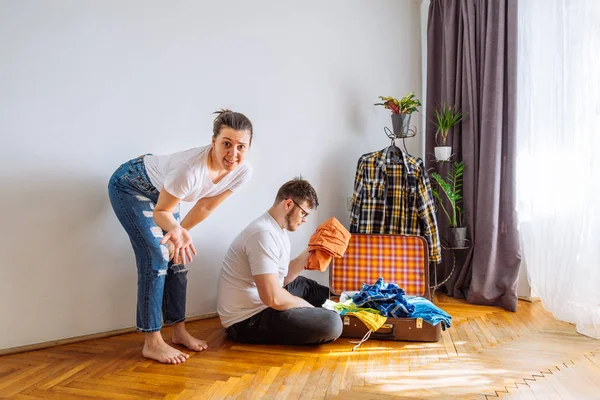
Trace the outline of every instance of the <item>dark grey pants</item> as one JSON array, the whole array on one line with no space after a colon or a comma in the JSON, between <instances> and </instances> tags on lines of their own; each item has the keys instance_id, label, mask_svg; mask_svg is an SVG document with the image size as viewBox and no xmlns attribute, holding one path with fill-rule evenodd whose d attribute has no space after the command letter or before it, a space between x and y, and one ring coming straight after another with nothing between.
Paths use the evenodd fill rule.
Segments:
<instances>
[{"instance_id":1,"label":"dark grey pants","mask_svg":"<svg viewBox=\"0 0 600 400\"><path fill-rule=\"evenodd\" d=\"M280 311L269 308L245 320L231 326L226 330L227 334L232 340L245 343L264 344L311 345L331 342L335 340L341 335L343 326L340 316L335 312L320 307L329 296L329 289L313 280L300 276L284 288L292 294L304 299L316 308L295 308L284 311Z\"/></svg>"}]
</instances>

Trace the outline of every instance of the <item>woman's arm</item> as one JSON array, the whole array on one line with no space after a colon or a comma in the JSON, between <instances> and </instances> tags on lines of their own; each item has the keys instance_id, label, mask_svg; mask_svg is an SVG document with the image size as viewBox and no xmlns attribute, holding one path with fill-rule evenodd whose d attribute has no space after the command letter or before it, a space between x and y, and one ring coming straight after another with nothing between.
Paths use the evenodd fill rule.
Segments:
<instances>
[{"instance_id":1,"label":"woman's arm","mask_svg":"<svg viewBox=\"0 0 600 400\"><path fill-rule=\"evenodd\" d=\"M180 201L180 199L172 195L164 189L160 191L156 207L155 205L153 216L155 221L159 227L168 232L180 225L175 219L173 213Z\"/></svg>"},{"instance_id":2,"label":"woman's arm","mask_svg":"<svg viewBox=\"0 0 600 400\"><path fill-rule=\"evenodd\" d=\"M188 231L179 224L173 216L173 212L179 203L180 199L172 195L163 188L160 193L157 203L154 209L153 216L156 223L159 227L168 233L161 240L160 244L166 244L170 239L174 248L174 263L186 263L186 259L192 262L192 256L197 254L192 242L192 238Z\"/></svg>"},{"instance_id":3,"label":"woman's arm","mask_svg":"<svg viewBox=\"0 0 600 400\"><path fill-rule=\"evenodd\" d=\"M182 221L181 226L188 230L189 230L207 218L225 199L231 195L232 191L227 189L226 191L216 196L199 199L191 210L186 215Z\"/></svg>"},{"instance_id":4,"label":"woman's arm","mask_svg":"<svg viewBox=\"0 0 600 400\"><path fill-rule=\"evenodd\" d=\"M173 244L174 263L178 263L180 258L184 265L186 262L186 257L191 263L193 255L197 254L192 242L192 238L188 231L193 227L208 217L216 207L224 201L233 191L227 190L219 195L198 200L194 206L187 214L179 225L172 214L174 210L180 202L180 199L172 195L163 188L159 194L159 198L154 210L154 219L158 226L168 232L159 243L164 244L170 240Z\"/></svg>"}]
</instances>

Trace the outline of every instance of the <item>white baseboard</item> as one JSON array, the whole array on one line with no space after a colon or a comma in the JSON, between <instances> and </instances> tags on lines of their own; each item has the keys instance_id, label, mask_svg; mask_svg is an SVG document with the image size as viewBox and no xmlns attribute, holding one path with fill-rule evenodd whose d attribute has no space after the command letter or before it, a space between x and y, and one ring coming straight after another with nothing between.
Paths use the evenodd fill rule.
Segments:
<instances>
[{"instance_id":1,"label":"white baseboard","mask_svg":"<svg viewBox=\"0 0 600 400\"><path fill-rule=\"evenodd\" d=\"M113 336L129 333L136 332L135 326L126 328L115 330L74 337L21 346L3 349L0 349L0 356L4 355L24 352L42 349L62 345L75 343L94 339L98 339ZM213 318L219 315L215 312L190 317L186 317L186 322L191 322L203 319Z\"/></svg>"},{"instance_id":2,"label":"white baseboard","mask_svg":"<svg viewBox=\"0 0 600 400\"><path fill-rule=\"evenodd\" d=\"M540 301L539 297L525 296L518 296L518 299L534 303L534 302L538 302Z\"/></svg>"}]
</instances>

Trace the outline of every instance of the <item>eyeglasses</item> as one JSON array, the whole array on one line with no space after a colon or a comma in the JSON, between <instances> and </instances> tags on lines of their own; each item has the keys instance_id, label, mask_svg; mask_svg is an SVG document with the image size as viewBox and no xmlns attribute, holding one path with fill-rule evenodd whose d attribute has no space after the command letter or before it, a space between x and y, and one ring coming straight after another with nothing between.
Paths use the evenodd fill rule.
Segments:
<instances>
[{"instance_id":1,"label":"eyeglasses","mask_svg":"<svg viewBox=\"0 0 600 400\"><path fill-rule=\"evenodd\" d=\"M301 210L303 214L302 213L302 218L305 219L309 216L309 213L304 210L294 199L291 199L296 206Z\"/></svg>"}]
</instances>

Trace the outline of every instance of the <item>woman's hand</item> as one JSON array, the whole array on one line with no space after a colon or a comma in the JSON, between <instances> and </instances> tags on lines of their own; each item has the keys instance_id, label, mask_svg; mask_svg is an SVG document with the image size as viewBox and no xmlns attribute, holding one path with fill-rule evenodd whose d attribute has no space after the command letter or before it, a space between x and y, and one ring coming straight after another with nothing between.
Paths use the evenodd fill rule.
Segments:
<instances>
[{"instance_id":1,"label":"woman's hand","mask_svg":"<svg viewBox=\"0 0 600 400\"><path fill-rule=\"evenodd\" d=\"M174 254L173 261L176 265L180 263L185 265L187 261L192 262L192 256L197 254L190 234L187 230L179 225L178 225L168 232L161 241L160 244L164 244L171 241L174 248L173 252Z\"/></svg>"},{"instance_id":2,"label":"woman's hand","mask_svg":"<svg viewBox=\"0 0 600 400\"><path fill-rule=\"evenodd\" d=\"M169 257L169 261L171 261L172 260L174 256L175 248L173 244L169 239L166 243L166 245L168 249Z\"/></svg>"}]
</instances>

